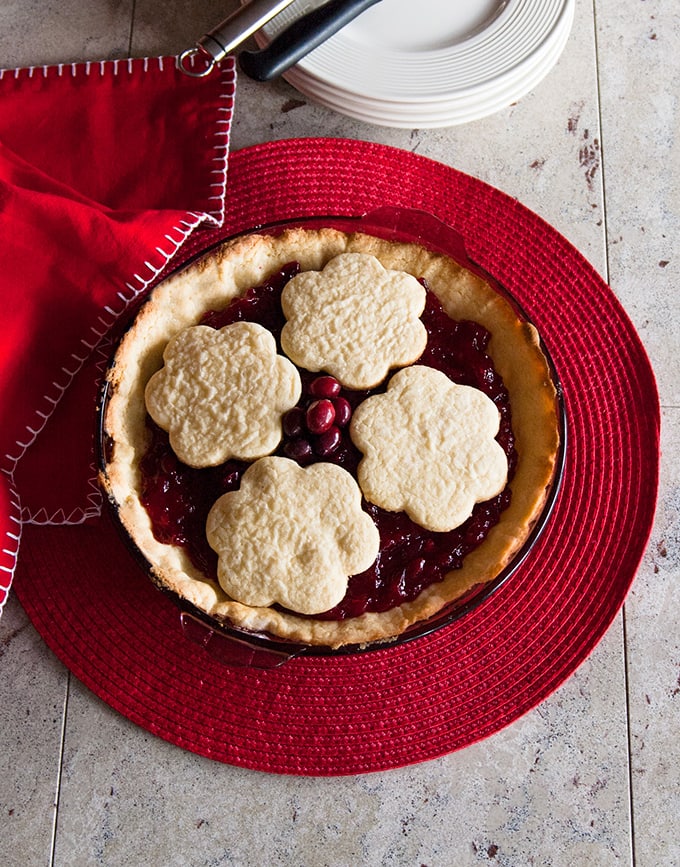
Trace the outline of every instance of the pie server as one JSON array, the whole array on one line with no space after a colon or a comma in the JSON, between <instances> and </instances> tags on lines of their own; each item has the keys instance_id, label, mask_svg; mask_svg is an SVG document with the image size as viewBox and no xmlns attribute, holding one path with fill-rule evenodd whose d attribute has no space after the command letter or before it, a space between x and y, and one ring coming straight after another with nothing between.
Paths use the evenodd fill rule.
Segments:
<instances>
[{"instance_id":1,"label":"pie server","mask_svg":"<svg viewBox=\"0 0 680 867\"><path fill-rule=\"evenodd\" d=\"M379 0L328 0L324 4L305 13L296 19L265 47L258 50L243 50L238 58L241 69L250 77L259 81L266 81L279 76L356 17ZM178 65L182 72L193 77L202 77L210 73L215 65L268 22L291 4L294 0L253 0L237 10L213 30L201 38L195 47L185 50L178 58ZM205 62L195 66L196 57Z\"/></svg>"}]
</instances>

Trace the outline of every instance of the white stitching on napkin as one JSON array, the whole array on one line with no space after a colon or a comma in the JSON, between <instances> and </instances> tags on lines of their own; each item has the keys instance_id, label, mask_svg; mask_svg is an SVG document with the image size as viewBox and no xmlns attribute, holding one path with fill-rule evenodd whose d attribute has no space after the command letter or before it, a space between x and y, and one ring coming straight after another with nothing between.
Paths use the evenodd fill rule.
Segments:
<instances>
[{"instance_id":1,"label":"white stitching on napkin","mask_svg":"<svg viewBox=\"0 0 680 867\"><path fill-rule=\"evenodd\" d=\"M8 598L17 562L22 530L21 515L21 507L18 493L10 479L9 495L11 511L9 517L10 523L16 525L16 532L8 530L5 535L4 543L6 547L2 548L2 554L9 560L0 564L0 587L4 592L5 599L0 599L0 615Z\"/></svg>"},{"instance_id":2,"label":"white stitching on napkin","mask_svg":"<svg viewBox=\"0 0 680 867\"><path fill-rule=\"evenodd\" d=\"M107 306L104 310L110 315L97 317L101 328L91 327L91 339L81 338L81 344L90 351L83 356L74 352L70 358L76 363L72 368L64 365L61 369L66 378L63 382L53 381L52 386L57 396L46 394L43 398L50 407L49 413L36 410L35 414L41 423L35 427L27 426L26 431L29 435L28 440L17 440L15 444L19 449L17 454L8 453L3 457L7 465L1 469L12 479L19 461L44 427L64 393L87 359L91 351L98 346L114 324L137 298L154 282L194 230L206 220L206 215L198 213L188 212L195 219L191 223L183 219L179 221L186 227L173 227L180 237L179 241L166 234L169 241L174 245L174 249L169 253L157 246L162 261L157 265L147 261L143 264L149 271L147 277L134 273L137 286L129 282L124 285L131 293L126 296L122 291L117 293L122 303L121 308L117 311ZM99 495L96 510L90 509L81 510L77 520L64 521L59 517L64 515L60 510L50 518L45 517L42 509L32 515L26 508L22 512L23 521L40 524L53 523L80 523L99 514L101 499ZM94 487L98 490L94 477Z\"/></svg>"},{"instance_id":3,"label":"white stitching on napkin","mask_svg":"<svg viewBox=\"0 0 680 867\"><path fill-rule=\"evenodd\" d=\"M12 68L0 68L0 81L7 74L12 74L16 80L23 75L31 78L40 70L44 77L56 73L59 77L63 76L64 70L68 69L73 77L84 74L90 76L93 66L97 67L102 76L108 72L118 76L119 67L121 63L125 62L129 73L133 73L135 65L141 65L142 71L148 72L154 62L159 71L163 71L168 60L174 60L174 58L160 57L144 57L142 58L132 58L66 63L59 63L52 65L40 65ZM228 63L224 68L222 72L231 73ZM230 94L225 94L223 98L230 98ZM233 73L235 81L235 69Z\"/></svg>"},{"instance_id":4,"label":"white stitching on napkin","mask_svg":"<svg viewBox=\"0 0 680 867\"><path fill-rule=\"evenodd\" d=\"M71 382L93 350L101 354L96 363L103 373L110 354L104 351L104 338L111 328L137 298L158 278L186 241L201 224L209 223L218 229L223 223L226 192L230 131L230 118L216 117L213 134L216 140L213 146L216 155L211 159L221 166L210 173L222 175L222 182L209 184L220 192L207 198L216 204L213 210L205 212L187 212L188 219L180 219L165 237L171 246L169 253L158 245L159 262L146 261L142 264L149 273L133 273L133 280L124 284L127 293L122 290L116 293L122 304L118 310L107 305L98 319L99 327L93 326L89 335L80 340L83 347L88 350L84 355L74 351L70 360L62 369L64 381L53 381L52 390L43 396L43 405L35 409L35 421L26 427L27 437L22 437L15 442L15 450L4 455L0 469L9 479L13 510L12 520L21 528L21 520L37 524L79 524L100 514L102 499L96 477L96 466L90 464L91 478L87 481L92 490L87 496L88 506L66 515L59 509L51 516L42 507L34 514L22 507L14 485L14 474L19 461L42 430ZM16 79L24 73L31 77L35 69L40 68L44 77L54 73L61 77L65 68L69 68L72 76L90 74L92 63L76 64L21 68L13 70ZM223 92L219 99L233 100L236 82L236 69L233 61L222 66ZM127 70L131 73L137 65L145 72L152 68L153 60L161 72L164 68L164 57L157 58L127 59ZM16 563L20 533L16 535L8 533L14 564L8 569L0 566L1 571L10 571L9 588ZM99 63L100 74L110 71L114 75L118 74L120 62L113 60ZM218 113L231 113L231 107L218 107ZM0 80L8 70L0 69ZM228 129L219 129L226 124ZM10 548L2 550L7 554Z\"/></svg>"}]
</instances>

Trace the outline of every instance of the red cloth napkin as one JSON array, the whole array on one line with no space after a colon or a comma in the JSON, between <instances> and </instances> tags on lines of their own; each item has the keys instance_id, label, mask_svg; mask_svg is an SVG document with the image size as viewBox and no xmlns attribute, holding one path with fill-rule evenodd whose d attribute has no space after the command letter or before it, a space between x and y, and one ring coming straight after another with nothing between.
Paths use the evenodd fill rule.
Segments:
<instances>
[{"instance_id":1,"label":"red cloth napkin","mask_svg":"<svg viewBox=\"0 0 680 867\"><path fill-rule=\"evenodd\" d=\"M19 550L22 520L43 523L78 523L97 513L100 503L82 456L90 453L93 377L76 376L83 367L100 363L106 348L93 352L112 325L176 257L196 229L219 227L223 220L230 132L236 76L232 60L206 78L192 78L179 72L172 57L0 70L0 305L3 313L0 334L0 531L0 612L9 591ZM55 408L68 400L81 411L83 425L60 425Z\"/></svg>"}]
</instances>

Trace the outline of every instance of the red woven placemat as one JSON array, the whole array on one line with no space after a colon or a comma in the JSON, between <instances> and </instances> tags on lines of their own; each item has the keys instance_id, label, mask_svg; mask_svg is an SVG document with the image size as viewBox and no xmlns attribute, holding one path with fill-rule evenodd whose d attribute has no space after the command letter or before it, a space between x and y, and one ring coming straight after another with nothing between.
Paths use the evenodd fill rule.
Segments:
<instances>
[{"instance_id":1,"label":"red woven placemat","mask_svg":"<svg viewBox=\"0 0 680 867\"><path fill-rule=\"evenodd\" d=\"M176 607L150 585L132 561L105 517L94 526L26 528L15 589L35 625L63 662L103 700L146 729L182 747L223 762L271 772L314 775L349 774L381 770L430 759L464 747L503 728L545 698L571 674L597 644L623 602L647 542L655 508L658 467L659 410L653 373L637 334L615 296L584 258L555 230L512 198L451 168L407 152L358 140L302 139L263 144L231 155L224 235L274 220L317 214L357 214L382 205L401 205L428 210L455 227L465 237L470 255L511 290L537 324L551 352L563 384L569 421L567 460L561 492L545 533L522 568L479 608L440 632L399 647L354 657L295 659L269 672L225 667L181 635Z\"/></svg>"}]
</instances>

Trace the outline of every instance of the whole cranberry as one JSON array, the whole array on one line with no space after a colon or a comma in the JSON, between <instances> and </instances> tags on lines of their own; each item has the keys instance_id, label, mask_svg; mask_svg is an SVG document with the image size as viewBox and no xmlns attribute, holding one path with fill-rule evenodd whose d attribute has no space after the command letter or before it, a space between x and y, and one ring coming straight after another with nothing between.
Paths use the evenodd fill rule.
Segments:
<instances>
[{"instance_id":1,"label":"whole cranberry","mask_svg":"<svg viewBox=\"0 0 680 867\"><path fill-rule=\"evenodd\" d=\"M294 407L284 414L282 421L283 430L286 436L291 437L298 437L305 431L306 421L305 411L299 407Z\"/></svg>"},{"instance_id":2,"label":"whole cranberry","mask_svg":"<svg viewBox=\"0 0 680 867\"><path fill-rule=\"evenodd\" d=\"M310 382L308 390L310 395L319 398L332 398L338 396L341 390L341 384L334 377L327 375L317 377Z\"/></svg>"},{"instance_id":3,"label":"whole cranberry","mask_svg":"<svg viewBox=\"0 0 680 867\"><path fill-rule=\"evenodd\" d=\"M340 429L333 424L329 429L318 436L316 440L314 450L319 457L328 457L336 451L341 441L341 434Z\"/></svg>"},{"instance_id":4,"label":"whole cranberry","mask_svg":"<svg viewBox=\"0 0 680 867\"><path fill-rule=\"evenodd\" d=\"M313 401L309 406L306 413L306 422L308 430L314 434L321 434L329 430L333 424L335 419L335 409L333 403L328 399L322 399Z\"/></svg>"},{"instance_id":5,"label":"whole cranberry","mask_svg":"<svg viewBox=\"0 0 680 867\"><path fill-rule=\"evenodd\" d=\"M341 427L347 426L352 414L351 404L343 397L337 397L333 399L333 403L335 411L335 424Z\"/></svg>"},{"instance_id":6,"label":"whole cranberry","mask_svg":"<svg viewBox=\"0 0 680 867\"><path fill-rule=\"evenodd\" d=\"M287 457L298 462L308 460L313 454L312 444L308 440L301 438L296 438L285 443L284 448L284 452Z\"/></svg>"}]
</instances>

